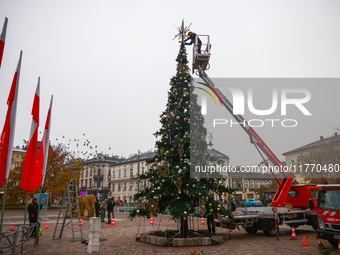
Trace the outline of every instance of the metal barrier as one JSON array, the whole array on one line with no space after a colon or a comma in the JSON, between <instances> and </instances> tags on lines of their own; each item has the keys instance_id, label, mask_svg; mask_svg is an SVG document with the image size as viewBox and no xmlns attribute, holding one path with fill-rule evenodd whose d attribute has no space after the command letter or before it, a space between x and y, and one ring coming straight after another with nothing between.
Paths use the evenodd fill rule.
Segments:
<instances>
[{"instance_id":1,"label":"metal barrier","mask_svg":"<svg viewBox=\"0 0 340 255\"><path fill-rule=\"evenodd\" d=\"M17 246L22 245L26 242L32 239L34 239L33 232L36 227L37 231L39 228L37 223L33 223L35 224L26 224L25 226L22 224L15 224L15 230L13 231L10 229L1 233L0 234L0 254L2 254L10 250L12 250L12 254L14 255ZM13 224L4 224L3 226L7 225L11 226Z\"/></svg>"}]
</instances>

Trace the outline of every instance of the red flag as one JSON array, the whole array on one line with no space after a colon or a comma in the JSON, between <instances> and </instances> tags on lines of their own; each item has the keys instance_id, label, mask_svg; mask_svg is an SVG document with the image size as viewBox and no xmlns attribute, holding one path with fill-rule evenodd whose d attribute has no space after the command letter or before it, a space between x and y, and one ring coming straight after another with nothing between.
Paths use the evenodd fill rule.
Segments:
<instances>
[{"instance_id":1,"label":"red flag","mask_svg":"<svg viewBox=\"0 0 340 255\"><path fill-rule=\"evenodd\" d=\"M35 95L33 103L32 112L32 121L30 137L25 159L22 177L20 187L31 193L33 191L37 188L36 184L36 180L39 175L37 162L38 158L38 138L39 116L39 105L40 97L39 99L40 87L40 78L39 76Z\"/></svg>"},{"instance_id":2,"label":"red flag","mask_svg":"<svg viewBox=\"0 0 340 255\"><path fill-rule=\"evenodd\" d=\"M0 145L1 145L0 160L0 188L4 185L9 175L12 158L13 144L15 129L16 118L17 102L19 86L20 71L21 65L22 53L21 51L19 60L12 84L7 103L8 105L8 109L3 129L1 136L1 140Z\"/></svg>"},{"instance_id":3,"label":"red flag","mask_svg":"<svg viewBox=\"0 0 340 255\"><path fill-rule=\"evenodd\" d=\"M5 21L3 27L2 34L1 32L0 39L0 69L1 67L2 59L4 50L5 42L6 35L7 25L8 19L6 16Z\"/></svg>"},{"instance_id":4,"label":"red flag","mask_svg":"<svg viewBox=\"0 0 340 255\"><path fill-rule=\"evenodd\" d=\"M38 166L39 178L36 179L36 187L42 187L44 182L46 170L47 161L48 157L49 145L49 140L51 124L52 106L53 101L53 97L52 95L49 110L47 116L44 132L39 152L38 162Z\"/></svg>"}]
</instances>

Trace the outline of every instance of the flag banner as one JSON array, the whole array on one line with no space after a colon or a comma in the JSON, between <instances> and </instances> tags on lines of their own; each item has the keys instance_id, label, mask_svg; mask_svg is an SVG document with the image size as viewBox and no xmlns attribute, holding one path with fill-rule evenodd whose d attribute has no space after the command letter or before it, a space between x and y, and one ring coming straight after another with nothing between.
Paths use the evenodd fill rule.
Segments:
<instances>
[{"instance_id":1,"label":"flag banner","mask_svg":"<svg viewBox=\"0 0 340 255\"><path fill-rule=\"evenodd\" d=\"M21 51L19 60L15 74L13 80L7 103L8 105L8 112L7 110L6 118L1 136L1 140L0 143L1 147L0 158L0 187L6 184L5 183L8 178L12 159L13 145L15 129L16 118L17 104L18 92L19 88L20 72L22 56L22 51Z\"/></svg>"},{"instance_id":2,"label":"flag banner","mask_svg":"<svg viewBox=\"0 0 340 255\"><path fill-rule=\"evenodd\" d=\"M5 45L5 41L7 28L8 19L6 16L5 21L3 27L2 32L0 36L0 69L1 67L2 59Z\"/></svg>"},{"instance_id":3,"label":"flag banner","mask_svg":"<svg viewBox=\"0 0 340 255\"><path fill-rule=\"evenodd\" d=\"M39 116L39 105L40 97L39 99L40 89L40 78L39 76L37 86L34 98L32 110L32 122L31 129L28 146L25 159L22 177L21 183L20 187L31 193L33 191L37 188L36 184L36 180L42 172L41 170L39 174L38 164L37 166L38 158L38 138Z\"/></svg>"},{"instance_id":4,"label":"flag banner","mask_svg":"<svg viewBox=\"0 0 340 255\"><path fill-rule=\"evenodd\" d=\"M51 124L52 110L53 96L52 94L51 98L49 110L47 115L45 127L43 136L39 152L38 163L38 172L43 174L39 174L39 178L37 178L37 184L36 182L37 187L43 187L45 176L47 164L49 148L49 140Z\"/></svg>"}]
</instances>

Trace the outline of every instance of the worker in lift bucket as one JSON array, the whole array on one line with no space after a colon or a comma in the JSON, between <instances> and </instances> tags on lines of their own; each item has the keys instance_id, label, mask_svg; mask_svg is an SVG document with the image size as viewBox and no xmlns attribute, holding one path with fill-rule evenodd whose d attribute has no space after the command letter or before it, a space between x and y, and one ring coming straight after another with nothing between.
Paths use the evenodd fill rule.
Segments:
<instances>
[{"instance_id":1,"label":"worker in lift bucket","mask_svg":"<svg viewBox=\"0 0 340 255\"><path fill-rule=\"evenodd\" d=\"M185 45L191 45L195 43L195 39L197 35L191 31L189 31L188 34L188 38L185 40L184 41ZM198 49L198 54L201 54L201 49L202 43L200 39L199 38L198 36L197 39L198 45L197 43ZM187 41L189 41L187 40L192 40L188 43L185 42Z\"/></svg>"}]
</instances>

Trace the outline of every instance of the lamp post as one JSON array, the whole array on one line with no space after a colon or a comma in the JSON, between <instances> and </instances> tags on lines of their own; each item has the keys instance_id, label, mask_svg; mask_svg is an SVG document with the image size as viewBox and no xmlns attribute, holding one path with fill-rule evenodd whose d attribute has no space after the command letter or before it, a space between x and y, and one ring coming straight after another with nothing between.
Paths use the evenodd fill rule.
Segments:
<instances>
[{"instance_id":1,"label":"lamp post","mask_svg":"<svg viewBox=\"0 0 340 255\"><path fill-rule=\"evenodd\" d=\"M97 177L97 197L99 197L99 190L100 184L99 186L100 182L100 175L101 171L100 166L100 155L98 154L97 162L98 166Z\"/></svg>"},{"instance_id":2,"label":"lamp post","mask_svg":"<svg viewBox=\"0 0 340 255\"><path fill-rule=\"evenodd\" d=\"M111 197L112 192L111 191L111 184L112 186L111 181L111 169L109 169L108 176L108 184L109 182L108 187L109 189L108 194L108 198Z\"/></svg>"},{"instance_id":3,"label":"lamp post","mask_svg":"<svg viewBox=\"0 0 340 255\"><path fill-rule=\"evenodd\" d=\"M137 178L137 193L139 193L140 187L140 177L139 179L140 171L140 161L139 163L140 159L140 150L138 150L138 163Z\"/></svg>"}]
</instances>

